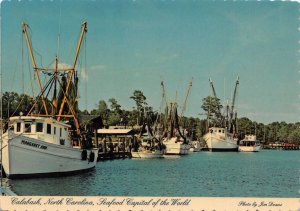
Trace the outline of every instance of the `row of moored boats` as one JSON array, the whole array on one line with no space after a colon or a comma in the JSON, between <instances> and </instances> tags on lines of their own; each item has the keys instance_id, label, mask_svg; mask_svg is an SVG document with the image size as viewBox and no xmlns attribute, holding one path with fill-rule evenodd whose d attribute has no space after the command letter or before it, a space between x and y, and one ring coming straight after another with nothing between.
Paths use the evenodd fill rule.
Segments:
<instances>
[{"instance_id":1,"label":"row of moored boats","mask_svg":"<svg viewBox=\"0 0 300 211\"><path fill-rule=\"evenodd\" d=\"M82 24L80 36L77 46L74 61L71 67L61 68L58 64L60 63L56 55L54 66L49 68L39 67L36 64L33 51L27 31L27 24L23 23L22 27L23 35L25 36L35 75L35 77L38 82L40 92L34 100L32 108L27 111L25 115L19 115L11 117L6 121L2 123L3 127L2 132L1 147L2 169L5 175L9 178L20 178L46 176L59 176L88 171L94 168L97 162L99 149L93 147L91 138L84 132L84 128L80 127L76 112L78 110L77 100L78 94L77 90L78 78L75 68L84 35L87 31L87 22ZM165 119L158 124L153 125L146 121L145 122L138 137L139 141L131 150L132 156L140 158L145 157L149 158L158 157L165 155L183 155L188 154L192 151L200 151L199 142L190 142L188 138L189 134L180 126L180 119L177 114L177 104L174 102L168 106L168 111L164 114ZM223 127L218 127L212 126L204 136L207 147L210 151L254 151L258 151L259 147L254 136L248 136L240 142L236 139L234 128L230 126L233 119L231 114L231 118L223 118L222 122L229 122ZM40 76L42 73L47 78L45 81L46 86L42 87ZM50 100L48 95L50 92L54 96Z\"/></svg>"}]
</instances>

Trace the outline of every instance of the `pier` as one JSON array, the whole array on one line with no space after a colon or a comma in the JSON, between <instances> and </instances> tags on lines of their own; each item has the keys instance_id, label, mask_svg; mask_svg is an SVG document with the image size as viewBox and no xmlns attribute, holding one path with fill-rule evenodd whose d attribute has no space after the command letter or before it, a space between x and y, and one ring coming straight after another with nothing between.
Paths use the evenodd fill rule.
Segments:
<instances>
[{"instance_id":1,"label":"pier","mask_svg":"<svg viewBox=\"0 0 300 211\"><path fill-rule=\"evenodd\" d=\"M96 145L99 149L98 161L101 160L124 159L127 158L131 158L131 150L133 145L136 140L135 141L134 133L133 129L119 129L112 128L108 129L99 129L97 130L96 141Z\"/></svg>"},{"instance_id":2,"label":"pier","mask_svg":"<svg viewBox=\"0 0 300 211\"><path fill-rule=\"evenodd\" d=\"M299 146L298 144L284 143L271 143L267 145L264 145L263 147L264 149L279 150L300 150Z\"/></svg>"}]
</instances>

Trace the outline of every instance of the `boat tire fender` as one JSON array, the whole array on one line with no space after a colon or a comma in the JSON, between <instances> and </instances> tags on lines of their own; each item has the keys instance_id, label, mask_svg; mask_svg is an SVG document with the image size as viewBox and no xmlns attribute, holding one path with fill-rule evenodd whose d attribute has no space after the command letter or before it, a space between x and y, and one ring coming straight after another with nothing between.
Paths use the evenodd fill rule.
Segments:
<instances>
[{"instance_id":1,"label":"boat tire fender","mask_svg":"<svg viewBox=\"0 0 300 211\"><path fill-rule=\"evenodd\" d=\"M94 162L95 156L95 154L92 150L89 156L89 162Z\"/></svg>"},{"instance_id":2,"label":"boat tire fender","mask_svg":"<svg viewBox=\"0 0 300 211\"><path fill-rule=\"evenodd\" d=\"M87 150L84 149L81 153L81 159L83 160L87 160Z\"/></svg>"}]
</instances>

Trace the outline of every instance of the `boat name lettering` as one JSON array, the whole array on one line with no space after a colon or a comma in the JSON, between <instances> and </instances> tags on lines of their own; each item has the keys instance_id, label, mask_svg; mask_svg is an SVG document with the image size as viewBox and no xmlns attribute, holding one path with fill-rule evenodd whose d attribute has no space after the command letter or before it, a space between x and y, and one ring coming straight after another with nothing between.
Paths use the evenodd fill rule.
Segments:
<instances>
[{"instance_id":1,"label":"boat name lettering","mask_svg":"<svg viewBox=\"0 0 300 211\"><path fill-rule=\"evenodd\" d=\"M47 146L42 145L34 143L24 140L23 141L22 139L21 144L28 145L29 146L38 148L46 150L47 148Z\"/></svg>"}]
</instances>

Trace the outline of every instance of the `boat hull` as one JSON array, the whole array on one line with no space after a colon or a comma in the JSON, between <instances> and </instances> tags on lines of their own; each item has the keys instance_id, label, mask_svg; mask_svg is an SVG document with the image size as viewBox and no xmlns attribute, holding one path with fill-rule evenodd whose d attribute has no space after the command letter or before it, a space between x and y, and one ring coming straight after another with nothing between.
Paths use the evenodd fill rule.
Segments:
<instances>
[{"instance_id":1,"label":"boat hull","mask_svg":"<svg viewBox=\"0 0 300 211\"><path fill-rule=\"evenodd\" d=\"M260 146L239 146L238 149L239 152L259 152L260 150Z\"/></svg>"},{"instance_id":2,"label":"boat hull","mask_svg":"<svg viewBox=\"0 0 300 211\"><path fill-rule=\"evenodd\" d=\"M169 139L171 140L165 140L163 143L165 146L166 147L165 152L166 155L184 155L189 154L190 150L190 145L188 144L184 144L184 143L180 141L175 141L178 139L174 138Z\"/></svg>"},{"instance_id":3,"label":"boat hull","mask_svg":"<svg viewBox=\"0 0 300 211\"><path fill-rule=\"evenodd\" d=\"M49 143L20 135L9 139L7 137L3 139L3 154L2 156L3 168L7 177L10 178L46 177L70 175L91 170L95 167L98 155L98 149L87 150L87 160L82 160L82 149L70 147L67 147ZM94 152L94 159L92 159L91 152Z\"/></svg>"},{"instance_id":4,"label":"boat hull","mask_svg":"<svg viewBox=\"0 0 300 211\"><path fill-rule=\"evenodd\" d=\"M131 152L132 156L132 158L163 158L163 153L164 155L163 151L158 150L156 151L145 151Z\"/></svg>"},{"instance_id":5,"label":"boat hull","mask_svg":"<svg viewBox=\"0 0 300 211\"><path fill-rule=\"evenodd\" d=\"M206 142L208 150L214 152L237 152L238 150L238 146L237 141L230 137L226 136L221 136L217 134L211 133L206 133L203 138Z\"/></svg>"}]
</instances>

